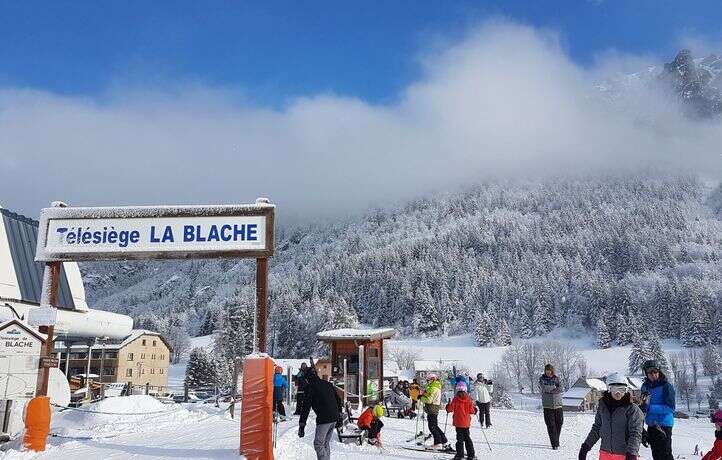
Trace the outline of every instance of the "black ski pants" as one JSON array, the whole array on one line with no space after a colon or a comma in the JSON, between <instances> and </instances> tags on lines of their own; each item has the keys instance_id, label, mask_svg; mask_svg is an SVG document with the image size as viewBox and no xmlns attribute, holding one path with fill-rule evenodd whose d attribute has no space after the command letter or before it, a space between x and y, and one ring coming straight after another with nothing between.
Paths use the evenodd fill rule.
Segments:
<instances>
[{"instance_id":1,"label":"black ski pants","mask_svg":"<svg viewBox=\"0 0 722 460\"><path fill-rule=\"evenodd\" d=\"M273 411L285 417L286 414L282 399L280 400L274 399L273 402Z\"/></svg>"},{"instance_id":2,"label":"black ski pants","mask_svg":"<svg viewBox=\"0 0 722 460\"><path fill-rule=\"evenodd\" d=\"M371 423L370 427L363 428L367 431L369 439L378 439L380 432L384 425L381 420L376 419Z\"/></svg>"},{"instance_id":3,"label":"black ski pants","mask_svg":"<svg viewBox=\"0 0 722 460\"><path fill-rule=\"evenodd\" d=\"M674 457L672 453L672 427L658 427L654 426L652 427L648 427L648 439L652 454L653 460L674 460Z\"/></svg>"},{"instance_id":4,"label":"black ski pants","mask_svg":"<svg viewBox=\"0 0 722 460\"><path fill-rule=\"evenodd\" d=\"M466 447L466 454L467 458L475 458L475 452L473 443L470 437L470 428L464 428L456 427L456 457L460 457L464 456L464 450Z\"/></svg>"},{"instance_id":5,"label":"black ski pants","mask_svg":"<svg viewBox=\"0 0 722 460\"><path fill-rule=\"evenodd\" d=\"M544 419L547 429L551 445L554 448L559 447L559 439L561 430L563 423L563 408L551 409L544 408Z\"/></svg>"},{"instance_id":6,"label":"black ski pants","mask_svg":"<svg viewBox=\"0 0 722 460\"><path fill-rule=\"evenodd\" d=\"M427 417L429 430L432 435L434 440L434 444L447 444L448 440L443 432L438 425L438 414L433 414L427 413Z\"/></svg>"},{"instance_id":7,"label":"black ski pants","mask_svg":"<svg viewBox=\"0 0 722 460\"><path fill-rule=\"evenodd\" d=\"M296 407L293 415L300 415L303 407L303 405L305 402L305 392L301 391L298 391L296 397Z\"/></svg>"},{"instance_id":8,"label":"black ski pants","mask_svg":"<svg viewBox=\"0 0 722 460\"><path fill-rule=\"evenodd\" d=\"M480 424L487 427L487 428L491 426L490 411L490 407L491 403L485 403L477 402L479 417Z\"/></svg>"}]
</instances>

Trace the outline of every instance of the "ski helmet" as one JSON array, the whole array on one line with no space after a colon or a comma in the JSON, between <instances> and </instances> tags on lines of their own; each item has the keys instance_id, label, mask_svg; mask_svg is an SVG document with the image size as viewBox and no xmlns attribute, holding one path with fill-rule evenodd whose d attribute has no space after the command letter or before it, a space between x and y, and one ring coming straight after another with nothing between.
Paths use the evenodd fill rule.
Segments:
<instances>
[{"instance_id":1,"label":"ski helmet","mask_svg":"<svg viewBox=\"0 0 722 460\"><path fill-rule=\"evenodd\" d=\"M276 366L275 371L275 373L281 374L283 371L281 366Z\"/></svg>"},{"instance_id":2,"label":"ski helmet","mask_svg":"<svg viewBox=\"0 0 722 460\"><path fill-rule=\"evenodd\" d=\"M456 392L463 391L461 392L466 392L468 388L467 387L466 383L462 381L461 381L457 383L455 389Z\"/></svg>"},{"instance_id":3,"label":"ski helmet","mask_svg":"<svg viewBox=\"0 0 722 460\"><path fill-rule=\"evenodd\" d=\"M657 370L659 372L660 368L656 360L646 360L642 365L642 370L643 370L645 374L652 370Z\"/></svg>"},{"instance_id":4,"label":"ski helmet","mask_svg":"<svg viewBox=\"0 0 722 460\"><path fill-rule=\"evenodd\" d=\"M482 373L478 373L476 377L477 377L477 380L481 380L483 379L483 375Z\"/></svg>"},{"instance_id":5,"label":"ski helmet","mask_svg":"<svg viewBox=\"0 0 722 460\"><path fill-rule=\"evenodd\" d=\"M434 373L431 373L427 374L427 380L438 380L438 376Z\"/></svg>"},{"instance_id":6,"label":"ski helmet","mask_svg":"<svg viewBox=\"0 0 722 460\"><path fill-rule=\"evenodd\" d=\"M628 386L628 381L625 376L618 372L612 372L606 376L606 383L608 386L615 385L621 385Z\"/></svg>"},{"instance_id":7,"label":"ski helmet","mask_svg":"<svg viewBox=\"0 0 722 460\"><path fill-rule=\"evenodd\" d=\"M717 423L722 424L722 409L716 411L710 416L712 424L713 423Z\"/></svg>"}]
</instances>

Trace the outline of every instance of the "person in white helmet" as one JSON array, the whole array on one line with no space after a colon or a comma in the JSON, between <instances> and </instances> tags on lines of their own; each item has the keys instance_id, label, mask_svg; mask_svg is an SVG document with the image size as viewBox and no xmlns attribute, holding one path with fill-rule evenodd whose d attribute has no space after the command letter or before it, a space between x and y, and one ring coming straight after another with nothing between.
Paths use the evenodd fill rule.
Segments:
<instances>
[{"instance_id":1,"label":"person in white helmet","mask_svg":"<svg viewBox=\"0 0 722 460\"><path fill-rule=\"evenodd\" d=\"M587 455L596 442L601 439L599 460L637 460L639 456L639 448L642 438L642 431L644 423L644 415L637 405L633 404L628 389L628 379L617 371L606 376L607 388L599 402L595 419L591 429L579 452L578 460L586 460Z\"/></svg>"}]
</instances>

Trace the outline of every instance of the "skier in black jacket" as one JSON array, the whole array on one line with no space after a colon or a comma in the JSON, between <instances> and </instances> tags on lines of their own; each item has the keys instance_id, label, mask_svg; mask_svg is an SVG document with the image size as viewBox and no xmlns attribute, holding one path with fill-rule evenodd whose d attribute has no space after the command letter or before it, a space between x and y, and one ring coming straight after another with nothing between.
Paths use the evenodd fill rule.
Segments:
<instances>
[{"instance_id":1,"label":"skier in black jacket","mask_svg":"<svg viewBox=\"0 0 722 460\"><path fill-rule=\"evenodd\" d=\"M316 428L314 446L318 460L330 460L330 442L334 429L341 421L342 401L332 384L318 377L315 367L313 365L307 373L307 384L304 395L305 399L300 418L298 435L302 438L305 434L305 425L311 408L316 413Z\"/></svg>"}]
</instances>

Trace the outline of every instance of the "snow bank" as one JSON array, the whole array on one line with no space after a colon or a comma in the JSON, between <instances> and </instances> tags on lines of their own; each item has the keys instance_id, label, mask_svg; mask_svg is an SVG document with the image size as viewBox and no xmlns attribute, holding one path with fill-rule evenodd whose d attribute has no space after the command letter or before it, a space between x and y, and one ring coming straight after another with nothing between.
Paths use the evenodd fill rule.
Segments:
<instances>
[{"instance_id":1,"label":"snow bank","mask_svg":"<svg viewBox=\"0 0 722 460\"><path fill-rule=\"evenodd\" d=\"M104 426L115 426L119 421L133 423L151 416L161 416L165 414L178 413L185 410L182 406L174 405L165 405L151 396L145 395L132 395L132 396L108 398L96 403L81 407L76 410L70 409L54 414L52 421L54 428L80 428L97 429Z\"/></svg>"}]
</instances>

